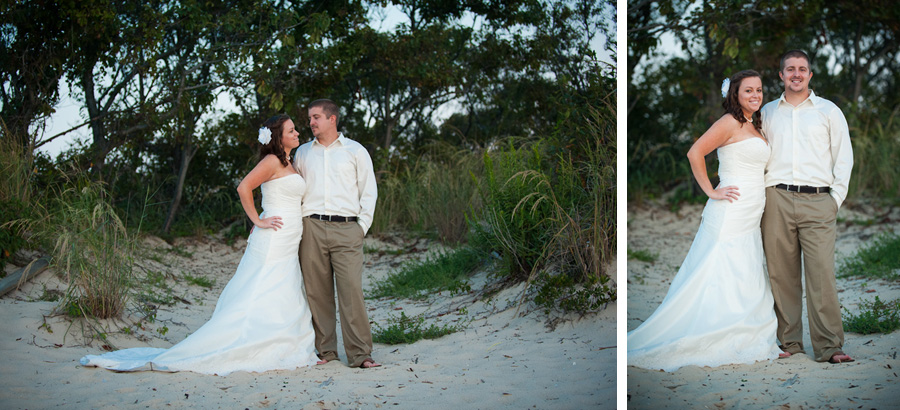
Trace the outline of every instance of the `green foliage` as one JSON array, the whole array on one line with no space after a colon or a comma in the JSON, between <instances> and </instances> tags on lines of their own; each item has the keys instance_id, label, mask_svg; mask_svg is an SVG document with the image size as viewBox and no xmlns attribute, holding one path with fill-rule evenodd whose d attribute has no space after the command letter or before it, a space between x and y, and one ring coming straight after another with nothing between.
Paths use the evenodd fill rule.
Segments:
<instances>
[{"instance_id":1,"label":"green foliage","mask_svg":"<svg viewBox=\"0 0 900 410\"><path fill-rule=\"evenodd\" d=\"M398 344L408 344L423 339L436 339L463 329L465 324L450 325L450 324L440 326L433 324L425 327L425 318L421 315L409 317L402 311L399 317L392 315L388 318L386 327L382 327L377 322L373 323L373 342L391 345Z\"/></svg>"},{"instance_id":2,"label":"green foliage","mask_svg":"<svg viewBox=\"0 0 900 410\"><path fill-rule=\"evenodd\" d=\"M845 331L864 334L881 333L888 334L900 328L900 300L896 300L889 302L883 302L877 295L873 301L860 301L860 313L857 315L852 314L844 307L845 313L843 320L843 327Z\"/></svg>"},{"instance_id":3,"label":"green foliage","mask_svg":"<svg viewBox=\"0 0 900 410\"><path fill-rule=\"evenodd\" d=\"M133 278L132 271L136 238L127 233L124 225L109 202L108 195L102 184L89 181L84 174L77 174L50 197L46 207L37 206L34 219L21 221L21 228L30 232L38 244L51 254L51 264L64 274L68 285L65 297L60 300L60 309L73 316L78 315L102 318L118 317L124 310Z\"/></svg>"},{"instance_id":4,"label":"green foliage","mask_svg":"<svg viewBox=\"0 0 900 410\"><path fill-rule=\"evenodd\" d=\"M550 204L545 201L537 201L531 206L520 206L521 201L530 195L535 194L535 187L541 187L537 194L546 193L549 184L535 184L533 179L545 177L540 172L542 155L538 145L534 145L529 149L525 147L517 148L511 144L503 150L492 155L485 152L484 158L486 183L484 185L483 200L484 205L479 215L483 223L473 223L473 228L476 246L483 244L489 249L499 251L503 259L504 269L513 278L526 279L542 257L544 246L553 233L548 233L548 219L551 213Z\"/></svg>"},{"instance_id":5,"label":"green foliage","mask_svg":"<svg viewBox=\"0 0 900 410\"><path fill-rule=\"evenodd\" d=\"M855 254L843 260L838 271L840 277L854 277L858 276L894 280L900 277L900 236L892 233L883 233L867 244L860 247Z\"/></svg>"},{"instance_id":6,"label":"green foliage","mask_svg":"<svg viewBox=\"0 0 900 410\"><path fill-rule=\"evenodd\" d=\"M211 289L215 284L215 279L210 279L206 277L202 276L193 276L189 274L185 274L184 279L190 283L204 288Z\"/></svg>"},{"instance_id":7,"label":"green foliage","mask_svg":"<svg viewBox=\"0 0 900 410\"><path fill-rule=\"evenodd\" d=\"M442 242L454 244L463 241L469 232L464 212L473 207L478 208L477 186L471 175L481 175L481 162L478 156L466 150L461 150L445 143L435 142L427 146L413 161L395 161L388 170L382 172L378 187L379 193L373 228L375 233L399 229L413 231L435 232Z\"/></svg>"},{"instance_id":8,"label":"green foliage","mask_svg":"<svg viewBox=\"0 0 900 410\"><path fill-rule=\"evenodd\" d=\"M627 256L628 260L635 259L644 262L654 263L657 259L659 255L646 250L639 250L633 251L629 249L627 251Z\"/></svg>"},{"instance_id":9,"label":"green foliage","mask_svg":"<svg viewBox=\"0 0 900 410\"><path fill-rule=\"evenodd\" d=\"M17 230L8 224L4 223L0 228L0 276L5 276L3 269L8 261L17 251L25 246L27 242ZM14 198L6 200L0 200L0 221L12 221L22 218L28 218L30 207L17 199Z\"/></svg>"},{"instance_id":10,"label":"green foliage","mask_svg":"<svg viewBox=\"0 0 900 410\"><path fill-rule=\"evenodd\" d=\"M576 283L571 276L563 274L552 275L545 273L538 276L535 284L537 289L534 300L537 305L543 308L548 315L551 311L572 312L584 314L601 310L606 304L616 299L616 291L607 285L610 279L606 276L601 276L597 279L590 279L585 283Z\"/></svg>"},{"instance_id":11,"label":"green foliage","mask_svg":"<svg viewBox=\"0 0 900 410\"><path fill-rule=\"evenodd\" d=\"M465 281L473 271L484 264L485 253L470 247L462 247L449 252L440 252L433 256L428 256L423 260L407 262L397 271L389 273L387 277L373 284L369 296L375 298L386 297L424 299L431 293L446 290L457 292L465 290L467 286Z\"/></svg>"},{"instance_id":12,"label":"green foliage","mask_svg":"<svg viewBox=\"0 0 900 410\"><path fill-rule=\"evenodd\" d=\"M850 124L859 124L851 128L852 145L854 153L854 161L849 195L857 195L867 197L882 198L895 203L900 199L900 169L897 165L900 161L900 146L897 142L900 137L900 121L898 121L898 111L894 110L890 115L880 115L876 112L861 113L859 116L847 118Z\"/></svg>"}]
</instances>

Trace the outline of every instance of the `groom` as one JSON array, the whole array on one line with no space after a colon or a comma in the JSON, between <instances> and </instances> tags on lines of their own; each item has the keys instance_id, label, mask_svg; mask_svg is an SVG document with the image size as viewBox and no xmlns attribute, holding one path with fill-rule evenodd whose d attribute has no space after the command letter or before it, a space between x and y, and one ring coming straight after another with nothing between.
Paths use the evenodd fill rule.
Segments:
<instances>
[{"instance_id":1,"label":"groom","mask_svg":"<svg viewBox=\"0 0 900 410\"><path fill-rule=\"evenodd\" d=\"M321 359L327 361L338 360L334 292L336 286L344 348L350 367L368 368L381 366L371 358L372 340L369 322L363 296L361 277L363 265L363 239L373 220L377 191L372 161L365 148L337 131L339 108L332 100L322 99L311 102L308 107L309 125L315 139L299 147L295 155L294 165L307 183L307 190L303 198L303 233L299 251L302 272L316 336L316 348Z\"/></svg>"},{"instance_id":2,"label":"groom","mask_svg":"<svg viewBox=\"0 0 900 410\"><path fill-rule=\"evenodd\" d=\"M841 350L844 340L840 307L837 296L834 266L837 211L847 195L853 159L847 122L840 109L830 101L819 97L808 87L812 74L808 54L799 50L791 50L781 58L779 77L784 83L784 92L780 98L765 105L761 111L763 132L771 144L772 152L766 167L766 204L761 223L763 242L778 322L777 333L785 357L804 352L802 314L801 253L805 270L807 311L815 361L838 363L854 361Z\"/></svg>"}]
</instances>

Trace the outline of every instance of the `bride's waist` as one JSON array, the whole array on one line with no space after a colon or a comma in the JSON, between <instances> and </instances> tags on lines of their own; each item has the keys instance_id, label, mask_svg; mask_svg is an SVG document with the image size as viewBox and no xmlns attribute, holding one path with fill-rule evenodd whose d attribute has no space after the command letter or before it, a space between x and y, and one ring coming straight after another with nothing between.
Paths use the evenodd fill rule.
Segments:
<instances>
[{"instance_id":1,"label":"bride's waist","mask_svg":"<svg viewBox=\"0 0 900 410\"><path fill-rule=\"evenodd\" d=\"M291 207L289 206L278 206L280 207L268 206L270 207L263 206L263 213L270 216L275 215L284 216L288 215L292 215L302 216L302 208L298 206Z\"/></svg>"}]
</instances>

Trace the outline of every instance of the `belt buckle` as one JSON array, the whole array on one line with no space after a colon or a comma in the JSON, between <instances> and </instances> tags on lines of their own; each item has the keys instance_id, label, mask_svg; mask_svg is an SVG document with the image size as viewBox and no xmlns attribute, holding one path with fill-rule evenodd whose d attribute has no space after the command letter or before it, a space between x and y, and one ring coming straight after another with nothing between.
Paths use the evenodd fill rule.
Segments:
<instances>
[{"instance_id":1,"label":"belt buckle","mask_svg":"<svg viewBox=\"0 0 900 410\"><path fill-rule=\"evenodd\" d=\"M790 185L788 185L788 190L789 192L793 192L800 193L800 186ZM795 189L792 189L793 188Z\"/></svg>"}]
</instances>

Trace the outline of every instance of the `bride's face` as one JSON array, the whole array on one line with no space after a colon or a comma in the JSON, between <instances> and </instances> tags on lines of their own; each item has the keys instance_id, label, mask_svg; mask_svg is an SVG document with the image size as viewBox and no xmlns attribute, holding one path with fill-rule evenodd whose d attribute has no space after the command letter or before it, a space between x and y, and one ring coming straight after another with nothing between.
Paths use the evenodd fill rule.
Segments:
<instances>
[{"instance_id":1,"label":"bride's face","mask_svg":"<svg viewBox=\"0 0 900 410\"><path fill-rule=\"evenodd\" d=\"M760 109L762 103L763 95L761 81L760 77L748 77L743 79L737 91L738 95L738 101L745 114L750 115Z\"/></svg>"},{"instance_id":2,"label":"bride's face","mask_svg":"<svg viewBox=\"0 0 900 410\"><path fill-rule=\"evenodd\" d=\"M282 131L283 129L282 142L282 146L287 150L292 150L300 145L299 140L299 132L295 128L294 124L292 120L288 120L283 124Z\"/></svg>"}]
</instances>

